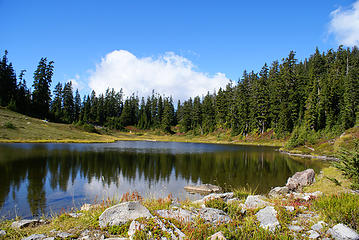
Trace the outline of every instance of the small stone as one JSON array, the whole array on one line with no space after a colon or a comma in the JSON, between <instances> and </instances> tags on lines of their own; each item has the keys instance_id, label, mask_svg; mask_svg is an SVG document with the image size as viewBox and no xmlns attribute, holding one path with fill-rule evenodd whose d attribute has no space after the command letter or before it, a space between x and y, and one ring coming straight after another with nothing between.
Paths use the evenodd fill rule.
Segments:
<instances>
[{"instance_id":1,"label":"small stone","mask_svg":"<svg viewBox=\"0 0 359 240\"><path fill-rule=\"evenodd\" d=\"M181 208L176 208L178 209L162 210L157 210L156 213L160 216L166 218L173 218L181 222L185 222L186 223L191 222L193 218L192 216L192 212L189 211Z\"/></svg>"},{"instance_id":2,"label":"small stone","mask_svg":"<svg viewBox=\"0 0 359 240\"><path fill-rule=\"evenodd\" d=\"M70 216L74 218L77 218L83 215L83 213L69 213Z\"/></svg>"},{"instance_id":3,"label":"small stone","mask_svg":"<svg viewBox=\"0 0 359 240\"><path fill-rule=\"evenodd\" d=\"M208 239L213 240L226 240L226 239L221 231L218 232L209 237Z\"/></svg>"},{"instance_id":4,"label":"small stone","mask_svg":"<svg viewBox=\"0 0 359 240\"><path fill-rule=\"evenodd\" d=\"M206 221L210 223L218 224L219 223L227 223L232 219L223 211L218 209L210 208L203 208L199 210L199 216L205 220Z\"/></svg>"},{"instance_id":5,"label":"small stone","mask_svg":"<svg viewBox=\"0 0 359 240\"><path fill-rule=\"evenodd\" d=\"M263 209L260 210L256 215L257 218L260 223L260 226L265 229L267 229L270 231L275 231L275 229L280 227L280 225L277 218L276 219L277 211L272 206L268 206Z\"/></svg>"},{"instance_id":6,"label":"small stone","mask_svg":"<svg viewBox=\"0 0 359 240\"><path fill-rule=\"evenodd\" d=\"M143 229L146 227L142 224L141 224L138 222L134 220L133 220L130 225L129 228L128 232L128 236L131 238L135 233L135 232Z\"/></svg>"},{"instance_id":7,"label":"small stone","mask_svg":"<svg viewBox=\"0 0 359 240\"><path fill-rule=\"evenodd\" d=\"M232 199L234 197L234 193L233 192L229 192L227 193L213 193L208 195L203 198L203 201L206 201L216 199L223 199L225 201L229 200L227 199Z\"/></svg>"},{"instance_id":8,"label":"small stone","mask_svg":"<svg viewBox=\"0 0 359 240\"><path fill-rule=\"evenodd\" d=\"M268 195L270 198L275 198L289 193L289 191L288 187L284 186L285 187L276 187L270 190L270 193L269 191Z\"/></svg>"},{"instance_id":9,"label":"small stone","mask_svg":"<svg viewBox=\"0 0 359 240\"><path fill-rule=\"evenodd\" d=\"M32 227L38 225L40 223L39 220L35 219L30 219L32 220L22 220L13 222L11 226L12 228L16 228L21 229L21 228L30 227L30 226Z\"/></svg>"},{"instance_id":10,"label":"small stone","mask_svg":"<svg viewBox=\"0 0 359 240\"><path fill-rule=\"evenodd\" d=\"M307 237L310 239L316 239L320 237L320 234L317 232L313 230L311 230L306 233L310 236Z\"/></svg>"},{"instance_id":11,"label":"small stone","mask_svg":"<svg viewBox=\"0 0 359 240\"><path fill-rule=\"evenodd\" d=\"M338 240L342 240L346 239L355 240L359 239L359 236L357 232L343 224L337 224L332 228L328 230L328 233L331 234L334 239Z\"/></svg>"},{"instance_id":12,"label":"small stone","mask_svg":"<svg viewBox=\"0 0 359 240\"><path fill-rule=\"evenodd\" d=\"M307 207L305 206L299 206L299 209L305 211L303 210L307 210Z\"/></svg>"},{"instance_id":13,"label":"small stone","mask_svg":"<svg viewBox=\"0 0 359 240\"><path fill-rule=\"evenodd\" d=\"M318 223L314 224L311 228L312 230L320 232L323 228L323 227L327 225L324 221L319 221Z\"/></svg>"},{"instance_id":14,"label":"small stone","mask_svg":"<svg viewBox=\"0 0 359 240\"><path fill-rule=\"evenodd\" d=\"M263 200L264 198L263 196L259 195L249 195L244 203L247 209L252 209L264 207L270 205L270 203Z\"/></svg>"},{"instance_id":15,"label":"small stone","mask_svg":"<svg viewBox=\"0 0 359 240\"><path fill-rule=\"evenodd\" d=\"M22 240L41 240L47 237L45 236L47 235L41 234L35 234L31 235L25 238L22 238Z\"/></svg>"},{"instance_id":16,"label":"small stone","mask_svg":"<svg viewBox=\"0 0 359 240\"><path fill-rule=\"evenodd\" d=\"M67 238L71 236L72 234L65 232L61 232L57 234L57 237L63 238Z\"/></svg>"},{"instance_id":17,"label":"small stone","mask_svg":"<svg viewBox=\"0 0 359 240\"><path fill-rule=\"evenodd\" d=\"M292 231L299 232L303 230L303 227L302 227L295 225L289 225L288 228L289 229Z\"/></svg>"},{"instance_id":18,"label":"small stone","mask_svg":"<svg viewBox=\"0 0 359 240\"><path fill-rule=\"evenodd\" d=\"M48 237L43 239L41 240L55 240L55 237Z\"/></svg>"},{"instance_id":19,"label":"small stone","mask_svg":"<svg viewBox=\"0 0 359 240\"><path fill-rule=\"evenodd\" d=\"M0 230L0 237L5 236L6 235L6 231L2 230Z\"/></svg>"},{"instance_id":20,"label":"small stone","mask_svg":"<svg viewBox=\"0 0 359 240\"><path fill-rule=\"evenodd\" d=\"M290 212L294 212L295 208L292 206L284 206L285 209Z\"/></svg>"}]
</instances>

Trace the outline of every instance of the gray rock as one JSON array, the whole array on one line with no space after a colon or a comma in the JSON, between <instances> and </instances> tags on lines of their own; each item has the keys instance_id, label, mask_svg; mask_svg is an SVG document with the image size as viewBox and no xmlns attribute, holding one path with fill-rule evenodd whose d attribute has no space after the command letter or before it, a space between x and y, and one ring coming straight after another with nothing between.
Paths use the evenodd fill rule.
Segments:
<instances>
[{"instance_id":1,"label":"gray rock","mask_svg":"<svg viewBox=\"0 0 359 240\"><path fill-rule=\"evenodd\" d=\"M306 169L308 170L303 170L305 171L295 173L292 177L290 177L287 181L286 188L287 186L289 190L294 191L300 190L302 187L307 186L311 184L315 181L315 173L313 169Z\"/></svg>"},{"instance_id":2,"label":"gray rock","mask_svg":"<svg viewBox=\"0 0 359 240\"><path fill-rule=\"evenodd\" d=\"M199 210L199 216L205 220L206 221L210 223L218 224L219 223L226 223L230 221L232 219L223 211L218 209L210 208L203 208Z\"/></svg>"},{"instance_id":3,"label":"gray rock","mask_svg":"<svg viewBox=\"0 0 359 240\"><path fill-rule=\"evenodd\" d=\"M41 240L55 240L55 237L48 237L43 239Z\"/></svg>"},{"instance_id":4,"label":"gray rock","mask_svg":"<svg viewBox=\"0 0 359 240\"><path fill-rule=\"evenodd\" d=\"M47 237L45 236L47 235L41 234L35 234L31 235L25 238L22 238L22 240L41 240Z\"/></svg>"},{"instance_id":5,"label":"gray rock","mask_svg":"<svg viewBox=\"0 0 359 240\"><path fill-rule=\"evenodd\" d=\"M130 240L135 233L135 232L143 229L146 227L142 224L141 224L138 222L134 220L133 220L130 225L129 227L128 234L128 235L130 238Z\"/></svg>"},{"instance_id":6,"label":"gray rock","mask_svg":"<svg viewBox=\"0 0 359 240\"><path fill-rule=\"evenodd\" d=\"M57 237L64 238L70 238L68 237L72 236L72 234L65 232L61 232L57 234Z\"/></svg>"},{"instance_id":7,"label":"gray rock","mask_svg":"<svg viewBox=\"0 0 359 240\"><path fill-rule=\"evenodd\" d=\"M67 214L74 218L77 218L83 215L83 213L71 213Z\"/></svg>"},{"instance_id":8,"label":"gray rock","mask_svg":"<svg viewBox=\"0 0 359 240\"><path fill-rule=\"evenodd\" d=\"M189 185L184 187L185 190L189 192L198 193L211 193L218 192L222 191L222 188L218 186L210 184L204 184L200 185Z\"/></svg>"},{"instance_id":9,"label":"gray rock","mask_svg":"<svg viewBox=\"0 0 359 240\"><path fill-rule=\"evenodd\" d=\"M289 229L292 231L299 232L303 230L303 227L296 225L289 225L288 228Z\"/></svg>"},{"instance_id":10,"label":"gray rock","mask_svg":"<svg viewBox=\"0 0 359 240\"><path fill-rule=\"evenodd\" d=\"M100 208L102 206L99 204L83 204L80 209L80 211L88 211L92 209Z\"/></svg>"},{"instance_id":11,"label":"gray rock","mask_svg":"<svg viewBox=\"0 0 359 240\"><path fill-rule=\"evenodd\" d=\"M160 216L166 218L173 218L179 221L187 223L193 221L192 212L189 211L181 208L176 208L178 209L162 210L157 210L156 213Z\"/></svg>"},{"instance_id":12,"label":"gray rock","mask_svg":"<svg viewBox=\"0 0 359 240\"><path fill-rule=\"evenodd\" d=\"M320 237L320 234L317 232L313 230L311 230L306 233L310 236L307 237L310 239L316 239Z\"/></svg>"},{"instance_id":13,"label":"gray rock","mask_svg":"<svg viewBox=\"0 0 359 240\"><path fill-rule=\"evenodd\" d=\"M17 228L19 229L27 227L32 227L37 225L40 224L40 221L36 219L32 219L30 220L21 220L13 222L11 226L13 228Z\"/></svg>"},{"instance_id":14,"label":"gray rock","mask_svg":"<svg viewBox=\"0 0 359 240\"><path fill-rule=\"evenodd\" d=\"M104 240L129 240L129 238L107 238Z\"/></svg>"},{"instance_id":15,"label":"gray rock","mask_svg":"<svg viewBox=\"0 0 359 240\"><path fill-rule=\"evenodd\" d=\"M5 236L6 235L6 231L2 230L0 230L0 237Z\"/></svg>"},{"instance_id":16,"label":"gray rock","mask_svg":"<svg viewBox=\"0 0 359 240\"><path fill-rule=\"evenodd\" d=\"M313 230L318 232L322 231L323 227L327 225L324 221L319 221L319 222L315 224L310 228Z\"/></svg>"},{"instance_id":17,"label":"gray rock","mask_svg":"<svg viewBox=\"0 0 359 240\"><path fill-rule=\"evenodd\" d=\"M223 199L225 201L229 200L227 199L232 199L234 197L234 193L233 192L230 192L226 193L213 193L206 196L201 200L206 201L216 199Z\"/></svg>"},{"instance_id":18,"label":"gray rock","mask_svg":"<svg viewBox=\"0 0 359 240\"><path fill-rule=\"evenodd\" d=\"M343 224L337 224L332 228L328 230L328 233L331 234L332 237L337 240L349 240L355 239L355 240L359 239L359 236L357 232Z\"/></svg>"},{"instance_id":19,"label":"gray rock","mask_svg":"<svg viewBox=\"0 0 359 240\"><path fill-rule=\"evenodd\" d=\"M265 229L267 229L270 231L275 231L276 228L280 228L280 225L277 218L276 219L277 211L272 206L268 206L263 209L260 210L256 215L258 221L260 222L260 226Z\"/></svg>"},{"instance_id":20,"label":"gray rock","mask_svg":"<svg viewBox=\"0 0 359 240\"><path fill-rule=\"evenodd\" d=\"M101 228L108 226L121 225L131 220L134 220L138 218L143 217L147 218L152 217L152 216L147 208L145 207L140 203L136 201L137 202L127 202L116 205L107 209L100 215L99 220L99 224Z\"/></svg>"},{"instance_id":21,"label":"gray rock","mask_svg":"<svg viewBox=\"0 0 359 240\"><path fill-rule=\"evenodd\" d=\"M289 193L289 188L285 186L283 187L276 187L270 190L269 194L268 192L268 197L273 198L280 197L278 196L284 195Z\"/></svg>"},{"instance_id":22,"label":"gray rock","mask_svg":"<svg viewBox=\"0 0 359 240\"><path fill-rule=\"evenodd\" d=\"M166 232L170 234L171 235L171 239L173 239L178 240L176 239L182 240L186 237L184 233L179 230L175 225L169 222L166 223L170 225L170 228L166 228L165 224L159 219L157 218L155 218L155 221L159 227L160 227L163 232Z\"/></svg>"},{"instance_id":23,"label":"gray rock","mask_svg":"<svg viewBox=\"0 0 359 240\"><path fill-rule=\"evenodd\" d=\"M262 200L265 198L263 196L259 195L249 195L246 200L244 204L247 209L252 209L264 207L270 205L270 203L266 201Z\"/></svg>"},{"instance_id":24,"label":"gray rock","mask_svg":"<svg viewBox=\"0 0 359 240\"><path fill-rule=\"evenodd\" d=\"M221 231L218 232L212 235L207 239L211 240L226 240L226 239Z\"/></svg>"}]
</instances>

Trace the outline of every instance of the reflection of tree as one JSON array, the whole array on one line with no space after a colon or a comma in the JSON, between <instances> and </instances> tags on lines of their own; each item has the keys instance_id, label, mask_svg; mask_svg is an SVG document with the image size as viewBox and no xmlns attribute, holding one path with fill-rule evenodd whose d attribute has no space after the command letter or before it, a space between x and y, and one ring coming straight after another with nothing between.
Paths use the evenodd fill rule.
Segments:
<instances>
[{"instance_id":1,"label":"reflection of tree","mask_svg":"<svg viewBox=\"0 0 359 240\"><path fill-rule=\"evenodd\" d=\"M18 149L4 148L5 152L12 151L12 156L19 156L9 161L2 161L0 153L0 205L4 202L11 188L18 188L27 178L28 184L28 201L33 215L39 214L43 209L46 203L45 182L48 175L50 188L54 190L59 188L62 192L67 190L69 181L73 183L78 175L90 182L93 178L100 181L106 186L114 183L118 185L120 177L124 177L127 181L132 182L137 178L142 179L149 183L162 181L168 182L172 173L177 178L183 178L189 181L217 184L228 189L248 185L257 187L259 192L266 192L273 186L283 185L288 177L295 173L308 167L307 162L293 161L286 156L272 150L251 148L247 151L237 151L202 153L187 153L177 154L154 152L138 152L110 150L96 151L81 151L65 149L52 149L44 147L36 147L27 149Z\"/></svg>"}]
</instances>

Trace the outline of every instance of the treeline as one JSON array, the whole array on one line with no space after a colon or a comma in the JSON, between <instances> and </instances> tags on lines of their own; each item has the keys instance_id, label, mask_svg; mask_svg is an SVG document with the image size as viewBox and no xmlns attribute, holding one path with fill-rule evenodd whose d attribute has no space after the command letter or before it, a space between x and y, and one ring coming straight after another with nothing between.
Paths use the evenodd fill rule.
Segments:
<instances>
[{"instance_id":1,"label":"treeline","mask_svg":"<svg viewBox=\"0 0 359 240\"><path fill-rule=\"evenodd\" d=\"M124 98L122 91L117 92L113 89L108 89L105 94L96 95L94 91L89 95L84 96L82 100L77 89L74 96L71 82L63 84L57 83L51 100L50 84L52 80L53 62L48 63L46 58L41 59L38 67L34 74L33 92L26 88L23 70L20 75L18 83L11 63L8 63L6 51L1 63L1 87L0 104L11 108L23 113L60 122L99 125L115 129L122 129L127 126L132 125L142 129L161 129L171 133L171 126L178 126L181 132L187 132L191 131L195 134L206 134L219 129L231 130L233 136L240 135L245 136L250 133L263 133L271 129L280 136L285 136L292 133L291 144L296 145L300 144L314 132L323 131L334 131L339 132L354 126L359 119L359 52L357 47L344 49L341 45L336 51L332 49L322 54L318 49L307 59L298 62L293 51L281 61L274 61L269 67L266 63L258 73L245 71L238 83L229 83L225 88L213 93L188 99L182 103L178 101L176 111L172 98L155 93L145 99L134 95Z\"/></svg>"}]
</instances>

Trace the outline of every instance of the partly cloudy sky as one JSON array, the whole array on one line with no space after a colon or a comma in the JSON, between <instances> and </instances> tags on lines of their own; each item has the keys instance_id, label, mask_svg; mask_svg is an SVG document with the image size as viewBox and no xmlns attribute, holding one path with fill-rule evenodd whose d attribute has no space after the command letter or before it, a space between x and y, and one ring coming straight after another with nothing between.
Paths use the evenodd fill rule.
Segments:
<instances>
[{"instance_id":1,"label":"partly cloudy sky","mask_svg":"<svg viewBox=\"0 0 359 240\"><path fill-rule=\"evenodd\" d=\"M346 46L350 46L359 45L359 1L357 1L350 6L346 8L344 7L340 7L335 10L331 12L331 18L330 25L329 29L330 33L335 35L335 37L339 44L342 44Z\"/></svg>"},{"instance_id":2,"label":"partly cloudy sky","mask_svg":"<svg viewBox=\"0 0 359 240\"><path fill-rule=\"evenodd\" d=\"M115 50L104 57L91 74L89 81L90 88L95 90L96 93L103 93L108 87L113 88L118 91L122 88L126 96L128 96L134 93L140 96L150 96L153 89L158 93L168 96L172 96L176 99L186 100L190 97L205 95L208 91L212 93L227 84L229 80L224 73L217 73L212 76L206 73L196 71L196 68L191 61L172 52L168 52L158 57L153 57L139 58L128 51L124 50Z\"/></svg>"}]
</instances>

